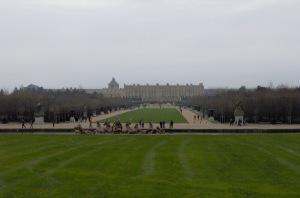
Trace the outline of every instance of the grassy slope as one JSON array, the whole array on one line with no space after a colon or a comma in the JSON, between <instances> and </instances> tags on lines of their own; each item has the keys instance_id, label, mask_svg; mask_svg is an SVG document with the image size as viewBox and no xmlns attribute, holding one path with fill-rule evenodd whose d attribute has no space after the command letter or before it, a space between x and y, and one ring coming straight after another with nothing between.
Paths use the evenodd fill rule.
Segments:
<instances>
[{"instance_id":1,"label":"grassy slope","mask_svg":"<svg viewBox=\"0 0 300 198\"><path fill-rule=\"evenodd\" d=\"M109 197L229 197L282 197L291 198L300 196L300 135L218 136L62 136L0 135L0 197L68 197Z\"/></svg>"},{"instance_id":2,"label":"grassy slope","mask_svg":"<svg viewBox=\"0 0 300 198\"><path fill-rule=\"evenodd\" d=\"M165 108L161 109L157 108L142 108L144 109L140 109L132 111L107 119L109 121L113 121L119 118L121 122L124 123L128 122L137 123L141 120L142 120L147 123L151 121L154 123L158 123L163 120L168 121L173 120L175 124L176 123L185 123L187 122L184 117L180 114L180 112L174 108ZM102 120L103 123L106 120Z\"/></svg>"}]
</instances>

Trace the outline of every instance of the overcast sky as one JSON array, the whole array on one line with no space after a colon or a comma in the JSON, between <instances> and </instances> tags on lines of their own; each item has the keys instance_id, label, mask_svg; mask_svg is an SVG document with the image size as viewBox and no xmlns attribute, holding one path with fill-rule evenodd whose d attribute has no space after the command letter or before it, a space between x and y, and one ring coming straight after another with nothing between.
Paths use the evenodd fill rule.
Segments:
<instances>
[{"instance_id":1,"label":"overcast sky","mask_svg":"<svg viewBox=\"0 0 300 198\"><path fill-rule=\"evenodd\" d=\"M68 87L100 88L106 86L113 76L121 85L137 83L143 84L166 83L176 84L197 83L203 82L205 87L239 87L243 85L253 87L257 85L268 85L270 81L275 85L283 83L295 86L300 85L300 0L294 0L0 0L0 66L1 70L0 87L10 89L14 87L31 83L51 88Z\"/></svg>"}]
</instances>

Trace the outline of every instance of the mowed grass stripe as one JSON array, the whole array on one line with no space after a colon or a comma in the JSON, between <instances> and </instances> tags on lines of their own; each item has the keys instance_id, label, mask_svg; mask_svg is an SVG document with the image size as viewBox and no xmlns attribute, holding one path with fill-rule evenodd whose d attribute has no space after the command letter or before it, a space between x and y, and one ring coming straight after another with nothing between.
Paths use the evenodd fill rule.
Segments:
<instances>
[{"instance_id":1,"label":"mowed grass stripe","mask_svg":"<svg viewBox=\"0 0 300 198\"><path fill-rule=\"evenodd\" d=\"M101 120L101 122L106 122L104 121L113 122L119 120L123 123L129 122L133 123L137 123L142 120L143 122L147 123L151 122L154 123L158 123L162 121L170 122L171 120L175 123L187 123L186 119L182 116L180 112L175 108L161 108L163 109L157 108L141 108L143 109L139 109L127 112L117 116L112 117L107 119Z\"/></svg>"},{"instance_id":2,"label":"mowed grass stripe","mask_svg":"<svg viewBox=\"0 0 300 198\"><path fill-rule=\"evenodd\" d=\"M38 157L42 155L42 156L48 158L53 152L56 155L61 152L67 152L69 148L73 150L77 148L77 146L83 146L84 141L81 140L77 143L67 142L69 141L64 142L50 138L51 141L46 140L46 143L45 141L41 141L37 146L37 144L33 144L29 141L25 143L26 147L22 147L24 148L18 152L12 152L14 153L7 152L7 154L4 158L3 156L0 161L4 161L0 165L0 173L8 171L12 168L16 169L16 167L21 168L25 165L29 163L33 160L37 161ZM7 167L2 167L5 165ZM56 151L61 151L59 152Z\"/></svg>"},{"instance_id":3,"label":"mowed grass stripe","mask_svg":"<svg viewBox=\"0 0 300 198\"><path fill-rule=\"evenodd\" d=\"M285 196L292 196L288 194L291 192L295 192L295 189L293 189L293 182L289 179L294 177L294 172L290 169L292 169L290 162L283 158L276 148L276 142L273 141L272 137L263 136L259 139L250 136L247 138L243 140L245 141L235 143L241 145L241 149L246 150L248 154L250 150L253 154L253 158L240 158L244 160L244 164L239 167L244 167L248 164L247 170L244 175L241 175L242 181L244 182L239 185L246 191L244 185L245 181L249 181L247 187L251 186L253 193L261 194L266 193L265 195L272 196L275 194L281 194ZM265 146L270 143L273 145L271 150L268 150ZM264 142L266 144L260 144L260 142ZM236 190L238 188L232 188ZM241 170L238 171L241 172Z\"/></svg>"},{"instance_id":4,"label":"mowed grass stripe","mask_svg":"<svg viewBox=\"0 0 300 198\"><path fill-rule=\"evenodd\" d=\"M106 196L119 197L131 190L132 190L132 186L136 186L137 179L140 173L140 168L143 161L144 152L154 143L151 139L147 140L142 137L125 137L118 136L119 141L109 145L105 145L105 147L94 154L101 157L96 161L91 160L94 156L86 155L82 160L72 164L66 169L56 173L56 177L62 177L69 182L67 186L74 182L74 174L80 173L80 177L88 178L93 181L93 185L91 186L83 184L83 188L85 188L99 192L101 195ZM88 170L85 175L81 170L83 166ZM107 191L107 189L112 189L111 191ZM74 192L68 192L73 195ZM106 153L112 153L109 155Z\"/></svg>"},{"instance_id":5,"label":"mowed grass stripe","mask_svg":"<svg viewBox=\"0 0 300 198\"><path fill-rule=\"evenodd\" d=\"M12 168L2 176L0 197L130 197L134 196L139 197L249 197L299 197L300 174L296 174L299 166L300 135L289 135L283 136L275 135L215 136L50 136L46 137L37 135L27 139L23 144L43 143L44 149L34 153L32 158L28 157L33 150L26 146L24 152L28 154L23 162L16 159L20 163L11 163ZM15 142L23 136L16 136L8 138L7 142ZM12 157L20 158L22 151ZM57 142L57 147L52 147L53 142ZM11 151L11 145L6 148Z\"/></svg>"},{"instance_id":6,"label":"mowed grass stripe","mask_svg":"<svg viewBox=\"0 0 300 198\"><path fill-rule=\"evenodd\" d=\"M274 166L274 159L266 154L258 152L254 149L245 144L239 142L247 141L248 137L237 138L227 137L221 137L209 138L203 137L201 142L197 141L197 145L195 142L191 142L187 148L190 162L193 166L193 170L198 170L195 174L194 182L201 186L202 188L213 189L222 191L222 197L231 197L240 193L249 196L260 197L273 195L272 197L278 193L284 194L288 197L289 196L295 195L296 190L285 190L285 194L281 189L286 186L273 186L276 182L272 176L274 172L281 171L276 169L274 171L266 160L267 157L267 161L271 160ZM280 167L285 171L287 167ZM197 151L197 154L191 151L192 150ZM290 194L287 192L293 192Z\"/></svg>"},{"instance_id":7,"label":"mowed grass stripe","mask_svg":"<svg viewBox=\"0 0 300 198\"><path fill-rule=\"evenodd\" d=\"M21 175L26 174L33 174L37 176L39 176L42 174L42 177L48 175L42 173L44 173L46 169L40 168L39 167L41 164L46 163L47 165L47 171L52 168L49 168L49 160L58 159L56 158L60 156L64 156L61 158L65 159L64 155L71 156L72 156L72 152L76 151L81 148L86 147L86 146L85 142L90 143L91 142L87 140L85 141L80 141L81 144L73 144L72 142L66 143L64 144L66 145L58 144L56 150L52 149L50 149L46 152L42 152L41 150L37 151L34 155L27 157L29 156L24 156L20 159L21 163L20 163L16 166L10 165L13 167L9 169L3 169L5 170L1 172L2 177L6 178L11 175L16 176L5 180L7 180L7 182L3 182L3 183L11 185L16 185L21 182L20 176L22 179ZM89 144L88 146L100 145L99 144L99 143L95 144ZM2 187L7 187L7 185L3 185ZM61 147L59 151L59 152L56 151L60 148L58 147ZM38 155L35 154L38 154L42 157L37 157ZM62 143L64 142L59 142Z\"/></svg>"},{"instance_id":8,"label":"mowed grass stripe","mask_svg":"<svg viewBox=\"0 0 300 198\"><path fill-rule=\"evenodd\" d=\"M189 144L191 139L189 138L185 138L181 143L178 149L178 157L181 165L184 172L184 178L188 179L193 177L194 176L194 172L193 169L190 164L186 154L186 148L188 144Z\"/></svg>"},{"instance_id":9,"label":"mowed grass stripe","mask_svg":"<svg viewBox=\"0 0 300 198\"><path fill-rule=\"evenodd\" d=\"M103 144L105 144L111 141L112 140L106 140L106 139L99 141L95 142L91 142L86 139L86 140L82 142L82 144L74 146L71 146L52 155L50 155L42 160L38 160L33 169L36 171L45 172L45 174L48 174L53 173L53 170L59 170L57 169L64 167L65 162L71 162L77 159L80 159L80 157L84 157L88 152L91 152L98 148L102 148Z\"/></svg>"},{"instance_id":10,"label":"mowed grass stripe","mask_svg":"<svg viewBox=\"0 0 300 198\"><path fill-rule=\"evenodd\" d=\"M82 156L82 160L76 162L71 164L67 167L64 168L60 171L75 171L73 172L80 171L84 167L91 171L100 171L104 174L111 175L118 174L119 169L121 171L129 167L125 164L131 162L127 158L136 153L134 151L139 148L132 146L135 139L123 137L119 136L120 137L116 137L118 141L114 141L104 145L101 149L91 153L87 153L86 155ZM131 153L131 155L128 154Z\"/></svg>"},{"instance_id":11,"label":"mowed grass stripe","mask_svg":"<svg viewBox=\"0 0 300 198\"><path fill-rule=\"evenodd\" d=\"M157 152L159 152L160 147L167 143L167 140L161 140L153 146L147 151L145 155L142 169L143 171L143 175L147 176L152 175L155 169L155 160Z\"/></svg>"},{"instance_id":12,"label":"mowed grass stripe","mask_svg":"<svg viewBox=\"0 0 300 198\"><path fill-rule=\"evenodd\" d=\"M100 149L104 145L110 142L108 141L102 141L95 144L84 146L88 149L74 155L71 154L70 157L66 158L61 158L55 166L52 165L52 166L46 169L41 169L41 167L37 168L31 168L30 171L34 173L39 179L43 178L47 178L47 182L52 184L53 185L57 184L57 185L61 184L61 180L52 175L64 168L73 163L75 163L83 158L87 155L95 152ZM54 155L52 155L49 159L53 159ZM67 152L62 152L61 154L65 155L66 153ZM77 148L72 150L72 151L77 150L79 149ZM39 160L38 162L34 162L35 164L39 163ZM57 156L59 156L60 155L55 155Z\"/></svg>"},{"instance_id":13,"label":"mowed grass stripe","mask_svg":"<svg viewBox=\"0 0 300 198\"><path fill-rule=\"evenodd\" d=\"M259 141L251 141L247 142L248 145L253 147L259 151L266 154L270 156L280 164L280 165L285 166L293 173L291 174L296 174L300 175L300 158L294 154L292 155L289 154L285 152L286 149L279 148L278 145L273 146L275 145L274 144L267 141L259 143L261 142ZM286 147L289 151L290 149L289 150L287 145Z\"/></svg>"},{"instance_id":14,"label":"mowed grass stripe","mask_svg":"<svg viewBox=\"0 0 300 198\"><path fill-rule=\"evenodd\" d=\"M24 141L17 142L13 144L9 144L5 146L1 147L0 152L0 157L2 158L8 156L12 156L14 154L18 153L22 153L22 151L30 150L30 149L34 148L38 148L45 145L44 142L42 142L34 141L29 144L28 144L25 139ZM46 146L48 146L49 143L47 142Z\"/></svg>"}]
</instances>

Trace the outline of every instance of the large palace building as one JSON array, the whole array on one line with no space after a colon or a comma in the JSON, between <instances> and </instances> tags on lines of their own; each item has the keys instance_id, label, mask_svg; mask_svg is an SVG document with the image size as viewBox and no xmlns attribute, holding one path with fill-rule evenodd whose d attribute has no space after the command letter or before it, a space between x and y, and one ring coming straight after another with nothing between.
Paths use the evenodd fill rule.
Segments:
<instances>
[{"instance_id":1,"label":"large palace building","mask_svg":"<svg viewBox=\"0 0 300 198\"><path fill-rule=\"evenodd\" d=\"M120 88L119 85L113 77L111 82L108 84L108 88L96 90L87 90L87 92L97 92L102 94L107 97L122 97L136 99L140 99L146 102L176 102L182 100L180 99L196 96L200 96L204 94L204 87L202 83L195 85L190 84L182 85L176 84L178 85L169 85L171 84L161 85L158 84L154 85L141 85L137 84L129 85L124 84L124 88Z\"/></svg>"},{"instance_id":2,"label":"large palace building","mask_svg":"<svg viewBox=\"0 0 300 198\"><path fill-rule=\"evenodd\" d=\"M182 98L187 97L199 96L203 94L204 89L202 84L196 85L168 85L170 84L162 85L157 84L155 85L124 85L124 89L125 97L130 98L139 98L143 100L144 101L150 101L148 102L155 101L180 101Z\"/></svg>"}]
</instances>

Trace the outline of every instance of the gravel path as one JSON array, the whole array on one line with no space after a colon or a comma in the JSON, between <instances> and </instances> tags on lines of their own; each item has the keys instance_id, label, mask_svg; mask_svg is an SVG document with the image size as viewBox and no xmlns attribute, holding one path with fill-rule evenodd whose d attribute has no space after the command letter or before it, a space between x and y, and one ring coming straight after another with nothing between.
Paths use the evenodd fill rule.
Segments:
<instances>
[{"instance_id":1,"label":"gravel path","mask_svg":"<svg viewBox=\"0 0 300 198\"><path fill-rule=\"evenodd\" d=\"M174 123L174 129L284 129L300 129L300 124L295 124L291 125L285 124L280 125L262 124L250 124L243 126L231 126L227 123L225 124L217 123L213 123L205 119L201 120L194 120L195 113L187 109L183 109L182 113L188 122L189 123L180 124ZM122 111L117 111L107 114L98 116L93 118L93 123L94 121L93 127L97 127L96 126L95 122L101 120L121 114L133 110L120 110ZM67 122L65 123L60 123L55 125L55 129L72 129L79 123ZM21 123L11 123L7 124L0 124L0 129L17 129L21 128ZM42 125L34 125L34 129L52 129L53 127L51 123L47 123ZM82 125L85 129L89 127L89 122L83 122ZM27 128L29 128L31 124L27 123ZM148 126L148 122L145 125L146 129ZM159 126L156 124L154 124L154 127ZM168 128L169 126L167 123L166 127ZM177 106L173 108L178 108ZM125 123L124 126L125 128Z\"/></svg>"}]
</instances>

